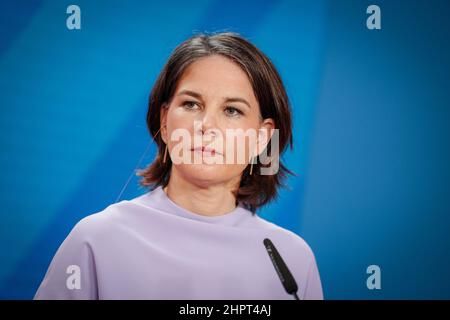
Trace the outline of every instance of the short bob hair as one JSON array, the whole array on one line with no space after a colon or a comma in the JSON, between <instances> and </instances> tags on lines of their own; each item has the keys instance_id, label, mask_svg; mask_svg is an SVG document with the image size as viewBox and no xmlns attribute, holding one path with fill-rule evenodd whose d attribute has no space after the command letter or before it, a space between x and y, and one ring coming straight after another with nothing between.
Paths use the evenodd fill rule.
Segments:
<instances>
[{"instance_id":1,"label":"short bob hair","mask_svg":"<svg viewBox=\"0 0 450 320\"><path fill-rule=\"evenodd\" d=\"M140 185L154 189L159 186L165 187L169 181L172 163L169 156L163 163L165 144L159 134L160 126L160 111L164 104L170 104L176 89L179 80L188 66L200 58L216 55L224 56L237 64L248 76L259 104L262 119L272 118L278 131L279 145L278 149L280 157L288 143L293 149L292 125L290 103L280 76L269 58L255 46L238 34L233 32L222 32L220 33L201 33L193 35L175 48L158 77L150 94L146 121L149 132L158 146L158 153L152 163L144 169L138 171L138 175L142 177ZM257 161L253 168L252 175L250 175L250 164L245 168L242 174L239 188L232 191L236 197L236 206L240 203L254 214L258 208L277 198L277 190L279 186L286 187L283 183L288 174L295 175L282 164L279 158L279 171L272 175L259 175L259 168L264 165ZM271 155L270 141L265 149L266 155ZM263 166L269 167L270 163Z\"/></svg>"}]
</instances>

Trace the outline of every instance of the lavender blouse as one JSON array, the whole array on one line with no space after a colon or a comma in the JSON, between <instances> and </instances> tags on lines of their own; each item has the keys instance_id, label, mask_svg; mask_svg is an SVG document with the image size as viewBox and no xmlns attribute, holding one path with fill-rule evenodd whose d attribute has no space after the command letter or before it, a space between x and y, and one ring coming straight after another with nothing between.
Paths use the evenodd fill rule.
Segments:
<instances>
[{"instance_id":1,"label":"lavender blouse","mask_svg":"<svg viewBox=\"0 0 450 320\"><path fill-rule=\"evenodd\" d=\"M161 187L157 188L133 199L112 204L100 212L88 216L77 223L57 251L34 298L39 299L286 299L294 299L285 290L263 244L264 238L269 238L276 247L298 284L298 295L300 299L323 299L322 287L315 257L310 247L301 237L262 218L239 206L227 214L212 217L200 215L182 208L170 199Z\"/></svg>"}]
</instances>

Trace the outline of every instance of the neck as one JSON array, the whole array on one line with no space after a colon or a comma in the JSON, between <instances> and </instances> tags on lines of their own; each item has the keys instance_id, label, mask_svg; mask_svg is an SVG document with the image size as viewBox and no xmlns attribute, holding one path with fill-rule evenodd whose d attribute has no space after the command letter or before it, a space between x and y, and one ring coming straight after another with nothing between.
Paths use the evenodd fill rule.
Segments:
<instances>
[{"instance_id":1,"label":"neck","mask_svg":"<svg viewBox=\"0 0 450 320\"><path fill-rule=\"evenodd\" d=\"M232 211L236 208L236 198L231 192L238 187L239 180L236 180L224 183L220 183L212 185L210 184L206 185L196 184L186 179L180 175L175 166L172 166L172 170L168 185L164 189L167 195L173 202L189 211L206 216L218 216L226 214Z\"/></svg>"}]
</instances>

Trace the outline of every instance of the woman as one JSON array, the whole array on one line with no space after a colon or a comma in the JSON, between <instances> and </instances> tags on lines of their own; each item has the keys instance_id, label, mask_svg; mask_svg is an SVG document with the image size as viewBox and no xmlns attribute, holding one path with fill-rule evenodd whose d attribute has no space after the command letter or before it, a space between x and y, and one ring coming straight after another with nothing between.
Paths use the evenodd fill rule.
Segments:
<instances>
[{"instance_id":1,"label":"woman","mask_svg":"<svg viewBox=\"0 0 450 320\"><path fill-rule=\"evenodd\" d=\"M275 68L268 58L252 44L236 33L197 34L177 46L157 79L150 96L147 117L147 125L159 151L153 163L139 173L142 177L141 184L150 187L150 191L134 199L113 204L102 211L82 219L74 228L58 250L35 296L36 299L294 299L283 287L263 242L267 238L272 241L298 284L299 299L323 299L322 288L314 254L302 238L259 217L255 211L275 199L284 178L291 172L279 162L278 155L289 143L292 149L291 117L289 103L283 84Z\"/></svg>"}]
</instances>

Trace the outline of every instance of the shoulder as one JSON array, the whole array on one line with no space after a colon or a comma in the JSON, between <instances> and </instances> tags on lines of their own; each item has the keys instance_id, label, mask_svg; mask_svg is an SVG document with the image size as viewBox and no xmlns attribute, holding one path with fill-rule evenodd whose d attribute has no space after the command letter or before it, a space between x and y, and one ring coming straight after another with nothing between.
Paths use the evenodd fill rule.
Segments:
<instances>
[{"instance_id":1,"label":"shoulder","mask_svg":"<svg viewBox=\"0 0 450 320\"><path fill-rule=\"evenodd\" d=\"M89 214L77 222L72 229L68 237L70 239L89 242L96 238L109 235L120 227L126 213L129 209L129 201L124 200L120 202L109 205L100 211Z\"/></svg>"},{"instance_id":2,"label":"shoulder","mask_svg":"<svg viewBox=\"0 0 450 320\"><path fill-rule=\"evenodd\" d=\"M293 273L294 277L301 280L302 295L302 299L323 299L323 294L319 272L315 255L309 244L299 235L287 229L277 225L262 218L259 218L259 224L268 230L264 233L269 235L268 237L273 243Z\"/></svg>"},{"instance_id":3,"label":"shoulder","mask_svg":"<svg viewBox=\"0 0 450 320\"><path fill-rule=\"evenodd\" d=\"M284 250L294 251L297 254L301 253L305 256L309 258L310 260L314 260L314 254L312 249L309 244L305 241L303 237L292 231L288 229L282 227L261 217L256 214L255 219L258 227L266 229L268 236L269 234L276 247L289 248Z\"/></svg>"}]
</instances>

